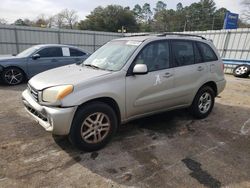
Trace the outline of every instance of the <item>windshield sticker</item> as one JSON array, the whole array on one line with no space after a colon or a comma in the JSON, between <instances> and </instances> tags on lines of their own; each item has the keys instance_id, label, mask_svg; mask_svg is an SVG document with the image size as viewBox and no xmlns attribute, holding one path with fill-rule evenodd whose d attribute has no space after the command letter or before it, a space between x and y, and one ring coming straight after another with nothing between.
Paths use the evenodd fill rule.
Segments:
<instances>
[{"instance_id":1,"label":"windshield sticker","mask_svg":"<svg viewBox=\"0 0 250 188\"><path fill-rule=\"evenodd\" d=\"M107 59L108 58L104 58L100 59L94 59L91 64L98 65L105 63L105 62Z\"/></svg>"},{"instance_id":2,"label":"windshield sticker","mask_svg":"<svg viewBox=\"0 0 250 188\"><path fill-rule=\"evenodd\" d=\"M154 86L156 86L160 84L161 84L161 82L160 75L155 75L156 79Z\"/></svg>"},{"instance_id":3,"label":"windshield sticker","mask_svg":"<svg viewBox=\"0 0 250 188\"><path fill-rule=\"evenodd\" d=\"M127 44L125 45L131 45L138 46L143 42L135 41L129 41L125 43Z\"/></svg>"}]
</instances>

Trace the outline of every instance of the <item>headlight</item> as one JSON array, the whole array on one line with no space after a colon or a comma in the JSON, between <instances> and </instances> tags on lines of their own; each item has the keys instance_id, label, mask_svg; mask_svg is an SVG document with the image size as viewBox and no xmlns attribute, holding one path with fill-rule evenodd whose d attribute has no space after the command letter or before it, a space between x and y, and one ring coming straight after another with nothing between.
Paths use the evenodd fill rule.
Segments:
<instances>
[{"instance_id":1,"label":"headlight","mask_svg":"<svg viewBox=\"0 0 250 188\"><path fill-rule=\"evenodd\" d=\"M42 99L44 102L48 102L53 103L57 102L57 101L62 99L71 93L72 93L73 89L73 86L71 85L63 85L61 86L57 86L48 88L44 90L43 91L42 95Z\"/></svg>"}]
</instances>

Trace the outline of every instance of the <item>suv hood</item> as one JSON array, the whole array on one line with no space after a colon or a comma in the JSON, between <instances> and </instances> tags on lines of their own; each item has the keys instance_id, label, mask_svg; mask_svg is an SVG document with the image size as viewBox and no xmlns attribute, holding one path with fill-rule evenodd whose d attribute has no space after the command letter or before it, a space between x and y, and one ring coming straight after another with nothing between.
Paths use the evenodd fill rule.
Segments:
<instances>
[{"instance_id":1,"label":"suv hood","mask_svg":"<svg viewBox=\"0 0 250 188\"><path fill-rule=\"evenodd\" d=\"M38 90L42 90L49 87L60 85L71 84L75 86L80 83L82 83L92 79L97 78L104 75L111 74L111 72L110 71L94 69L90 67L83 67L79 65L69 65L49 70L41 73L35 76L30 79L29 84L33 87Z\"/></svg>"}]
</instances>

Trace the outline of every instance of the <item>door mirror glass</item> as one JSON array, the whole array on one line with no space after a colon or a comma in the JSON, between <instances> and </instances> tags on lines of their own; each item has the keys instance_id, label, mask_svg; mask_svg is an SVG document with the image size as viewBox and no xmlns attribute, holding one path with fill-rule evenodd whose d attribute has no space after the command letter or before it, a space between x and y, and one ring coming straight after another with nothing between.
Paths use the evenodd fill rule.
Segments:
<instances>
[{"instance_id":1,"label":"door mirror glass","mask_svg":"<svg viewBox=\"0 0 250 188\"><path fill-rule=\"evenodd\" d=\"M38 54L34 54L32 57L32 59L36 60L36 59L40 58L40 55Z\"/></svg>"},{"instance_id":2,"label":"door mirror glass","mask_svg":"<svg viewBox=\"0 0 250 188\"><path fill-rule=\"evenodd\" d=\"M147 74L148 72L147 65L143 64L136 64L133 69L133 74L137 74L138 75L143 74Z\"/></svg>"}]
</instances>

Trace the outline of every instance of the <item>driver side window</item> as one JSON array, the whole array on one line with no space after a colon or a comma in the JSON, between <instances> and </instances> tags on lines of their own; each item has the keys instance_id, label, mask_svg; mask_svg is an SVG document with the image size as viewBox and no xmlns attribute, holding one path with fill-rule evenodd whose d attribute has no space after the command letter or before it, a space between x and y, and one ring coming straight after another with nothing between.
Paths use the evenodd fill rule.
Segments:
<instances>
[{"instance_id":1,"label":"driver side window","mask_svg":"<svg viewBox=\"0 0 250 188\"><path fill-rule=\"evenodd\" d=\"M41 50L38 52L36 53L39 54L41 58L56 57L61 57L63 56L62 52L62 48L60 47L49 47L45 48Z\"/></svg>"},{"instance_id":2,"label":"driver side window","mask_svg":"<svg viewBox=\"0 0 250 188\"><path fill-rule=\"evenodd\" d=\"M155 71L168 68L170 67L170 63L169 46L169 42L167 41L158 41L149 44L145 47L142 50L137 57L135 61L135 64L146 64L149 72Z\"/></svg>"}]
</instances>

